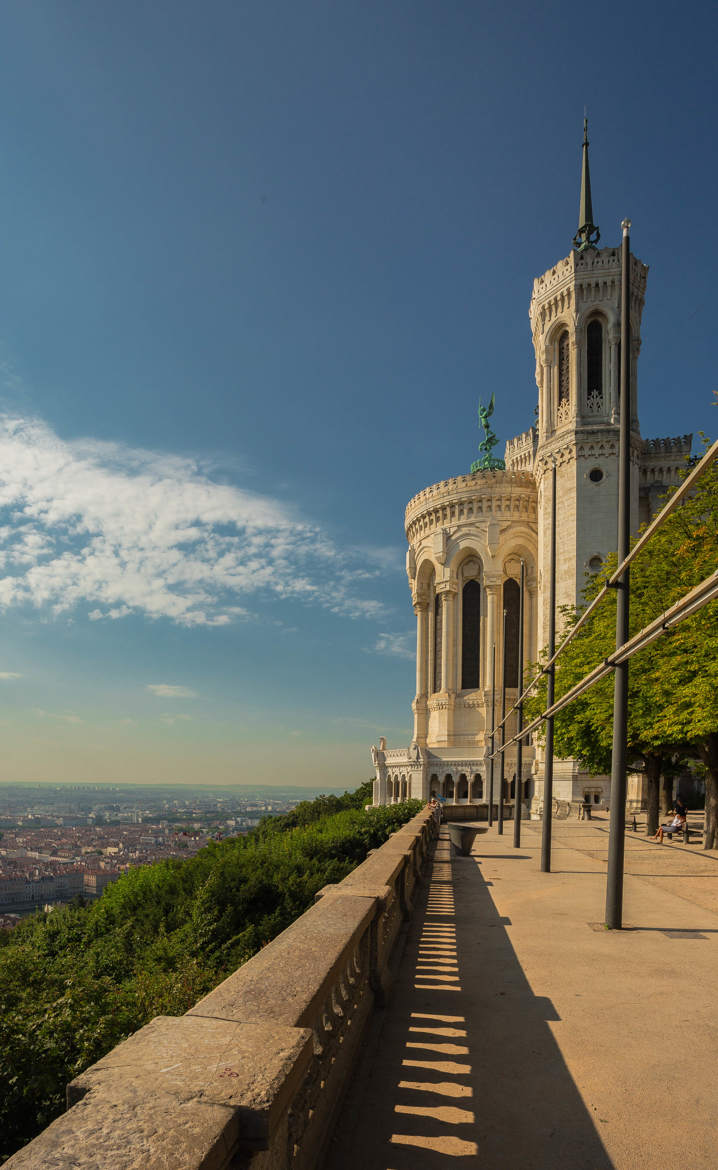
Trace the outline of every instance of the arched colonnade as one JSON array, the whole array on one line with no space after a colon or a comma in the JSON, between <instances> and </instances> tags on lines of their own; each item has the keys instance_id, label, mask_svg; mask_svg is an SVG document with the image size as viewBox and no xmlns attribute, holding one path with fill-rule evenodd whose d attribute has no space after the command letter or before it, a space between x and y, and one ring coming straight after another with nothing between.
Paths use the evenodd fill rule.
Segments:
<instances>
[{"instance_id":1,"label":"arched colonnade","mask_svg":"<svg viewBox=\"0 0 718 1170\"><path fill-rule=\"evenodd\" d=\"M456 774L452 772L434 773L430 776L429 796L441 796L449 803L476 803L484 801L487 797L483 776L479 773L468 774L463 772Z\"/></svg>"},{"instance_id":2,"label":"arched colonnade","mask_svg":"<svg viewBox=\"0 0 718 1170\"><path fill-rule=\"evenodd\" d=\"M400 803L410 799L411 794L410 789L410 779L405 773L388 775L386 781L387 803Z\"/></svg>"}]
</instances>

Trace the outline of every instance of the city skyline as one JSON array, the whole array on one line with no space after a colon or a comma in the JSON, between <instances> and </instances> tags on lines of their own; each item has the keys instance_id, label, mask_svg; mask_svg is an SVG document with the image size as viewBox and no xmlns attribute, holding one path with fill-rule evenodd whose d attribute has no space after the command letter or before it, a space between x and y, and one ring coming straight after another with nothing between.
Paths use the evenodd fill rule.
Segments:
<instances>
[{"instance_id":1,"label":"city skyline","mask_svg":"<svg viewBox=\"0 0 718 1170\"><path fill-rule=\"evenodd\" d=\"M404 569L403 507L425 485L469 470L479 442L476 405L497 394L493 425L502 443L531 424L537 395L527 313L533 278L568 253L577 224L583 109L588 106L594 207L603 246L618 244L620 219L631 216L633 252L649 266L638 393L644 438L716 431L712 330L715 296L705 257L705 226L711 221L717 164L708 149L716 110L713 10L689 4L677 25L669 7L609 5L589 47L582 43L569 5L501 12L465 3L443 12L427 2L336 11L323 4L215 5L204 14L189 4L103 11L83 0L71 9L11 3L4 14L5 68L0 79L0 251L0 491L3 567L0 577L0 715L4 744L0 781L354 786L371 776L369 745L384 733L392 745L408 742L414 677L414 623Z\"/></svg>"}]
</instances>

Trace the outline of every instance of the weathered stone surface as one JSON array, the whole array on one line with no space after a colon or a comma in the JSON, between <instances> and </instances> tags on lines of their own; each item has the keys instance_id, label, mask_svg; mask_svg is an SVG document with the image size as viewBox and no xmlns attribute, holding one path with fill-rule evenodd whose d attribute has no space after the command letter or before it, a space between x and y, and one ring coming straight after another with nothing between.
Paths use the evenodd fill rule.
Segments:
<instances>
[{"instance_id":1,"label":"weathered stone surface","mask_svg":"<svg viewBox=\"0 0 718 1170\"><path fill-rule=\"evenodd\" d=\"M381 848L363 862L339 884L346 889L351 889L360 886L364 889L368 889L375 883L378 891L386 886L393 887L403 868L404 859L385 847L390 843L386 842Z\"/></svg>"},{"instance_id":2,"label":"weathered stone surface","mask_svg":"<svg viewBox=\"0 0 718 1170\"><path fill-rule=\"evenodd\" d=\"M68 1101L74 1106L31 1144L6 1163L14 1170L64 1170L68 1168L108 1170L222 1170L238 1149L264 1148L278 1117L287 1109L312 1060L312 1031L256 1022L229 1023L221 1020L186 1017L158 1017L78 1077L68 1088Z\"/></svg>"},{"instance_id":3,"label":"weathered stone surface","mask_svg":"<svg viewBox=\"0 0 718 1170\"><path fill-rule=\"evenodd\" d=\"M4 1163L11 1170L226 1170L236 1146L240 1122L231 1108L197 1101L180 1102L161 1093L155 1097L145 1085L144 1091L126 1084L112 1101L99 1103L92 1094L54 1122L37 1138Z\"/></svg>"},{"instance_id":4,"label":"weathered stone surface","mask_svg":"<svg viewBox=\"0 0 718 1170\"><path fill-rule=\"evenodd\" d=\"M197 1099L240 1109L244 1117L243 1132L260 1139L272 1113L284 1108L311 1060L311 1034L309 1029L287 1027L268 1021L245 1020L241 1024L187 1015L182 1017L158 1017L85 1071L68 1086L68 1103L72 1104L90 1091L112 1096L115 1086L126 1082L137 1084L139 1078L145 1079L152 1091L172 1094L182 1101Z\"/></svg>"},{"instance_id":5,"label":"weathered stone surface","mask_svg":"<svg viewBox=\"0 0 718 1170\"><path fill-rule=\"evenodd\" d=\"M291 1026L313 1026L343 969L377 912L377 899L359 896L323 898L312 907L247 963L191 1009L190 1016L209 1016L225 1020L270 1019Z\"/></svg>"}]
</instances>

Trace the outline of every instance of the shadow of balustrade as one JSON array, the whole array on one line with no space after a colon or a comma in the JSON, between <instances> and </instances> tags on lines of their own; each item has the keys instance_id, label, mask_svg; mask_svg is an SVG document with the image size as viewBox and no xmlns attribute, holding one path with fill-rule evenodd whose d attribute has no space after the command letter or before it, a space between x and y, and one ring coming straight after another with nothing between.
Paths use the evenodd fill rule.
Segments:
<instances>
[{"instance_id":1,"label":"shadow of balustrade","mask_svg":"<svg viewBox=\"0 0 718 1170\"><path fill-rule=\"evenodd\" d=\"M534 995L504 927L510 924L498 914L476 856L451 858L446 831L442 829L427 890L415 910L403 962L389 1004L374 1029L334 1134L325 1170L445 1170L458 1165L499 1170L612 1170L612 1165L548 1024L557 1018L549 1000Z\"/></svg>"}]
</instances>

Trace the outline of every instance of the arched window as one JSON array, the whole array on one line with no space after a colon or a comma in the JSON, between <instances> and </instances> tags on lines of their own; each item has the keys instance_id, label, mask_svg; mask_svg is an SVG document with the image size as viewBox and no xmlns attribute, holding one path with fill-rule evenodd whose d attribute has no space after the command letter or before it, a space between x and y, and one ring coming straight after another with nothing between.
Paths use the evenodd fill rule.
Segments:
<instances>
[{"instance_id":1,"label":"arched window","mask_svg":"<svg viewBox=\"0 0 718 1170\"><path fill-rule=\"evenodd\" d=\"M462 678L461 685L462 689L474 689L480 686L479 667L480 610L480 586L477 580L469 580L464 586L462 592Z\"/></svg>"},{"instance_id":2,"label":"arched window","mask_svg":"<svg viewBox=\"0 0 718 1170\"><path fill-rule=\"evenodd\" d=\"M563 403L568 403L570 396L570 354L569 335L567 330L561 333L558 342L558 404L559 409Z\"/></svg>"},{"instance_id":3,"label":"arched window","mask_svg":"<svg viewBox=\"0 0 718 1170\"><path fill-rule=\"evenodd\" d=\"M467 774L460 774L457 787L457 802L462 802L460 801L468 802L469 794Z\"/></svg>"},{"instance_id":4,"label":"arched window","mask_svg":"<svg viewBox=\"0 0 718 1170\"><path fill-rule=\"evenodd\" d=\"M433 691L438 692L441 688L442 656L442 608L441 595L436 594L434 604L434 648Z\"/></svg>"},{"instance_id":5,"label":"arched window","mask_svg":"<svg viewBox=\"0 0 718 1170\"><path fill-rule=\"evenodd\" d=\"M518 677L519 649L518 645L520 598L520 586L513 578L508 578L503 584L503 606L505 618L505 642L504 646L506 687L514 688L518 686Z\"/></svg>"},{"instance_id":6,"label":"arched window","mask_svg":"<svg viewBox=\"0 0 718 1170\"><path fill-rule=\"evenodd\" d=\"M440 792L440 783L437 774L432 774L430 780L430 796L438 796Z\"/></svg>"},{"instance_id":7,"label":"arched window","mask_svg":"<svg viewBox=\"0 0 718 1170\"><path fill-rule=\"evenodd\" d=\"M447 800L453 801L454 797L454 780L452 774L446 774L444 785L444 794Z\"/></svg>"},{"instance_id":8,"label":"arched window","mask_svg":"<svg viewBox=\"0 0 718 1170\"><path fill-rule=\"evenodd\" d=\"M589 408L597 409L602 405L603 399L603 329L600 321L594 319L588 323L587 332L587 403Z\"/></svg>"},{"instance_id":9,"label":"arched window","mask_svg":"<svg viewBox=\"0 0 718 1170\"><path fill-rule=\"evenodd\" d=\"M476 774L473 776L472 787L472 800L476 801L483 799L483 781L480 774Z\"/></svg>"}]
</instances>

